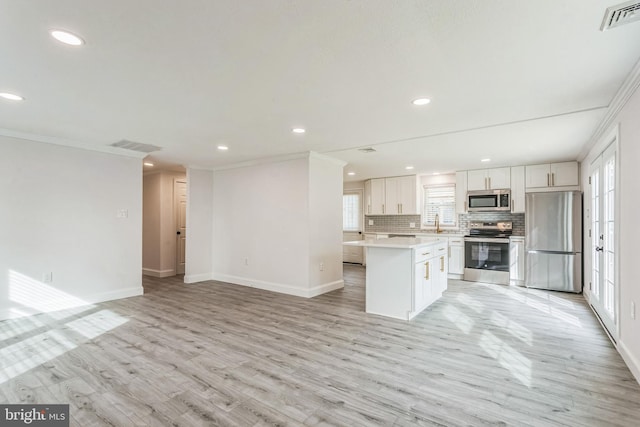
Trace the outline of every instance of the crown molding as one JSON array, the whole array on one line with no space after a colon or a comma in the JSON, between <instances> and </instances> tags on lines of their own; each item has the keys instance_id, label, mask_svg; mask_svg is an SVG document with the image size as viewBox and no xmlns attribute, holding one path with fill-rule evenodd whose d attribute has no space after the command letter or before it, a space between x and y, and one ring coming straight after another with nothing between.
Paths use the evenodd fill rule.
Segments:
<instances>
[{"instance_id":1,"label":"crown molding","mask_svg":"<svg viewBox=\"0 0 640 427\"><path fill-rule=\"evenodd\" d=\"M618 115L632 96L640 86L640 60L638 60L615 95L609 106L605 115L595 130L587 144L583 148L578 158L581 162L585 159L596 144L606 135L610 132Z\"/></svg>"},{"instance_id":2,"label":"crown molding","mask_svg":"<svg viewBox=\"0 0 640 427\"><path fill-rule=\"evenodd\" d=\"M0 128L0 136L17 139L25 140L34 142L45 143L85 150L142 159L151 153L145 153L128 150L123 149L106 145L93 146L89 146L85 143L79 141L63 138L29 133Z\"/></svg>"}]
</instances>

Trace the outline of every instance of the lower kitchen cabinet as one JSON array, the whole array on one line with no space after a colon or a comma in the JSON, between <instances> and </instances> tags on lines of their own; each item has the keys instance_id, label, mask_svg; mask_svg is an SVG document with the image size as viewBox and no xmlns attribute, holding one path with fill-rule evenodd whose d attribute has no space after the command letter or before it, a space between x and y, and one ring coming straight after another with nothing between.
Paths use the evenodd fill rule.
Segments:
<instances>
[{"instance_id":1,"label":"lower kitchen cabinet","mask_svg":"<svg viewBox=\"0 0 640 427\"><path fill-rule=\"evenodd\" d=\"M461 279L464 272L465 256L464 245L464 241L462 237L450 237L448 243L449 243L448 262L449 260L448 266L449 270L448 271L449 277L456 279Z\"/></svg>"},{"instance_id":2,"label":"lower kitchen cabinet","mask_svg":"<svg viewBox=\"0 0 640 427\"><path fill-rule=\"evenodd\" d=\"M524 285L525 277L525 242L524 237L510 237L510 253L509 257L510 263L510 283L513 285Z\"/></svg>"},{"instance_id":3,"label":"lower kitchen cabinet","mask_svg":"<svg viewBox=\"0 0 640 427\"><path fill-rule=\"evenodd\" d=\"M414 312L418 312L442 296L443 292L447 289L448 271L447 243L443 240L436 245L429 247L425 250L415 250L414 259L414 296L413 300L414 308Z\"/></svg>"}]
</instances>

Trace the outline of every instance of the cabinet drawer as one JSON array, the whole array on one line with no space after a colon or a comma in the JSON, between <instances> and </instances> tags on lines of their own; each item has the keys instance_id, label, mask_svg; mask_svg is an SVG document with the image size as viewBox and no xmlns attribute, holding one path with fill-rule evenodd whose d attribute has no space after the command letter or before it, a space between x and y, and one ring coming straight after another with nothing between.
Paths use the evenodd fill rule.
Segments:
<instances>
[{"instance_id":1,"label":"cabinet drawer","mask_svg":"<svg viewBox=\"0 0 640 427\"><path fill-rule=\"evenodd\" d=\"M429 259L432 258L437 255L437 253L435 249L434 251L434 247L427 247L425 248L420 248L414 249L414 263L419 263L424 262Z\"/></svg>"}]
</instances>

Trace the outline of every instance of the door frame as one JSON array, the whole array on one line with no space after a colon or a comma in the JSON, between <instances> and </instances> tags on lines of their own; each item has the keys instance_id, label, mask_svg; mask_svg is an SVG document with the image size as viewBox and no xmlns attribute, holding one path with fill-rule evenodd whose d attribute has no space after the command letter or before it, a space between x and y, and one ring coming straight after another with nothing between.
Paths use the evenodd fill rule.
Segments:
<instances>
[{"instance_id":1,"label":"door frame","mask_svg":"<svg viewBox=\"0 0 640 427\"><path fill-rule=\"evenodd\" d=\"M584 277L589 279L589 286L585 286L585 296L596 315L614 343L618 341L620 325L620 284L619 280L620 266L620 178L620 161L619 126L617 123L611 131L596 144L590 151L585 161L588 166L585 183L588 189L588 207L585 211L583 222L584 248ZM614 226L614 241L613 248L615 256L613 268L614 272L614 298L613 305L615 313L612 325L604 319L597 309L598 304L594 305L592 294L593 249L592 238L589 234L591 230L591 207L592 187L589 181L594 169L594 163L599 162L600 169L604 164L603 156L610 149L614 149L615 167ZM600 180L604 179L601 168Z\"/></svg>"}]
</instances>

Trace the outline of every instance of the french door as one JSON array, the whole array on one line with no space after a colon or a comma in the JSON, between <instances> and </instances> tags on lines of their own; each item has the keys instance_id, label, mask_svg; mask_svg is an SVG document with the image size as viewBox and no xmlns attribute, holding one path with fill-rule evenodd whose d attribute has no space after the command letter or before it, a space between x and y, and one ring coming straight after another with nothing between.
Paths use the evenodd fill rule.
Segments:
<instances>
[{"instance_id":1,"label":"french door","mask_svg":"<svg viewBox=\"0 0 640 427\"><path fill-rule=\"evenodd\" d=\"M618 308L618 293L616 259L616 249L617 233L616 220L617 144L614 140L591 165L589 182L590 186L590 209L591 213L590 224L591 277L590 284L590 302L613 338L617 340Z\"/></svg>"}]
</instances>

